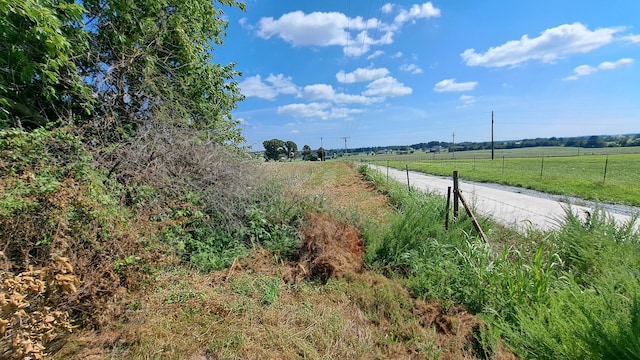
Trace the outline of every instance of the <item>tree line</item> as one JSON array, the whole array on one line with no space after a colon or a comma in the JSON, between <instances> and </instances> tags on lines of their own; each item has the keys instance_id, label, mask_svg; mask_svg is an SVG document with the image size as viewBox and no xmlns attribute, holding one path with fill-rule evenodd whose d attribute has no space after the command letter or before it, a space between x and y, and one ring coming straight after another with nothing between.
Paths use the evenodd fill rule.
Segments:
<instances>
[{"instance_id":1,"label":"tree line","mask_svg":"<svg viewBox=\"0 0 640 360\"><path fill-rule=\"evenodd\" d=\"M578 147L587 148L622 147L640 146L640 134L629 134L625 135L599 135L575 137L557 137L502 141L498 141L494 142L494 149L509 149L533 147L548 146ZM369 153L374 153L382 151L407 151L414 150L431 151L450 150L460 151L483 150L491 149L491 142L462 142L458 143L435 141L426 142L409 145L353 148L353 152L360 153L364 152Z\"/></svg>"},{"instance_id":2,"label":"tree line","mask_svg":"<svg viewBox=\"0 0 640 360\"><path fill-rule=\"evenodd\" d=\"M264 153L264 157L267 161L271 160L275 161L286 160L292 160L298 158L302 159L304 161L323 161L327 159L327 151L322 147L315 151L311 149L309 145L304 145L301 152L298 152L298 148L296 143L292 141L285 141L274 138L274 139L263 141Z\"/></svg>"}]
</instances>

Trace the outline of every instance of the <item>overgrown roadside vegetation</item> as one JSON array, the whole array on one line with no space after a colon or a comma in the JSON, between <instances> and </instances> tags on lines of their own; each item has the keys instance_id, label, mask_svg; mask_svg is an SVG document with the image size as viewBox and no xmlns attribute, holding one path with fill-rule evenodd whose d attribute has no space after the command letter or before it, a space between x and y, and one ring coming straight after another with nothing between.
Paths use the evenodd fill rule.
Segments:
<instances>
[{"instance_id":1,"label":"overgrown roadside vegetation","mask_svg":"<svg viewBox=\"0 0 640 360\"><path fill-rule=\"evenodd\" d=\"M489 226L489 244L484 243L468 231L444 231L441 226L444 220L443 199L423 194L409 194L403 184L387 184L382 175L363 167L362 171L397 203L401 204L402 217L391 225L391 231L367 242L367 258L372 267L391 273L418 298L437 299L444 304L461 304L488 324L479 332L479 341L490 355L496 340L501 338L521 358L586 359L634 359L640 356L638 298L640 287L640 234L632 223L620 224L596 210L586 222L569 212L557 232L519 234Z\"/></svg>"},{"instance_id":2,"label":"overgrown roadside vegetation","mask_svg":"<svg viewBox=\"0 0 640 360\"><path fill-rule=\"evenodd\" d=\"M150 266L149 275L137 290L124 294L122 311L115 321L94 329L86 328L48 344L54 358L117 358L121 359L166 358L174 359L197 358L337 358L352 359L389 358L437 358L444 359L473 358L481 354L473 333L481 326L481 321L460 307L416 300L403 286L379 273L366 270L338 271L346 268L338 255L352 252L352 247L340 248L347 233L339 230L352 223L357 233L381 233L397 215L385 196L380 194L347 163L270 163L258 168L269 187L270 201L261 203L261 218L251 215L246 226L250 234L244 241L245 251L234 257L230 265L216 272L192 262L144 262ZM289 276L308 264L297 256L313 246L331 246L330 257L316 263L335 269L328 277L322 270L304 280ZM274 242L275 236L281 234L278 215L306 212L298 231L298 236L290 238L293 242ZM219 247L207 251L211 257L227 254L228 247L220 241ZM296 244L297 237L307 241L301 249ZM503 358L509 358L507 350L496 350ZM318 236L327 241L319 245ZM314 269L311 260L307 269Z\"/></svg>"}]
</instances>

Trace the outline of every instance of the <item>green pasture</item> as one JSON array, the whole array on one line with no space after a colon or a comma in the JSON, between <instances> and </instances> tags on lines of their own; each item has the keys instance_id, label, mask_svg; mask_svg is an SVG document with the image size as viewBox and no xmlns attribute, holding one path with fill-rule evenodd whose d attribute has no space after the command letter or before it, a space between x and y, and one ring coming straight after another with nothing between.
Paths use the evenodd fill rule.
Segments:
<instances>
[{"instance_id":1,"label":"green pasture","mask_svg":"<svg viewBox=\"0 0 640 360\"><path fill-rule=\"evenodd\" d=\"M538 190L549 193L578 197L583 199L640 206L640 154L613 153L608 154L571 156L561 155L568 149L560 148L532 148L530 149L506 150L492 160L485 156L470 157L465 151L456 155L456 159L440 157L424 158L420 159L416 154L389 156L385 159L380 155L364 157L362 160L380 165L388 165L395 168L422 172L431 174L449 176L457 169L461 178L475 181L496 183ZM612 148L619 151L626 148ZM594 151L610 150L607 148ZM468 152L478 154L484 152Z\"/></svg>"},{"instance_id":2,"label":"green pasture","mask_svg":"<svg viewBox=\"0 0 640 360\"><path fill-rule=\"evenodd\" d=\"M621 147L599 148L561 147L534 147L510 149L496 149L494 152L494 159L509 158L518 158L541 157L541 156L552 157L599 155L640 154L640 147ZM378 161L383 160L413 161L434 160L475 159L491 159L491 150L482 150L462 151L431 153L429 151L415 150L411 153L405 154L400 154L395 151L387 154L381 154L373 155L365 153L359 153L351 154L351 156L355 156L369 161L374 159Z\"/></svg>"}]
</instances>

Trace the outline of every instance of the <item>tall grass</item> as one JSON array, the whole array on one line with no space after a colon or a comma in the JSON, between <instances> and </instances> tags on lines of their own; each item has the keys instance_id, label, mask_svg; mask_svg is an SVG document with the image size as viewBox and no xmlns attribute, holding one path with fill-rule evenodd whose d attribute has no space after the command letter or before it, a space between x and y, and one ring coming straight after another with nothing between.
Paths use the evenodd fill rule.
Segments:
<instances>
[{"instance_id":1,"label":"tall grass","mask_svg":"<svg viewBox=\"0 0 640 360\"><path fill-rule=\"evenodd\" d=\"M483 227L488 227L489 245L479 240L467 220L455 221L449 231L444 230L444 199L438 196L409 191L398 183L387 183L380 174L363 167L361 171L382 191L388 194L401 212L384 233L366 237L368 265L394 274L402 279L416 297L439 300L444 304L461 304L484 319L494 336L501 336L515 353L524 358L559 359L579 359L638 358L640 345L640 234L634 224L635 218L625 224L618 224L599 209L594 210L587 221L568 211L558 230L541 234L522 234L519 242L513 242L500 238L501 231L493 231L488 221L483 220Z\"/></svg>"}]
</instances>

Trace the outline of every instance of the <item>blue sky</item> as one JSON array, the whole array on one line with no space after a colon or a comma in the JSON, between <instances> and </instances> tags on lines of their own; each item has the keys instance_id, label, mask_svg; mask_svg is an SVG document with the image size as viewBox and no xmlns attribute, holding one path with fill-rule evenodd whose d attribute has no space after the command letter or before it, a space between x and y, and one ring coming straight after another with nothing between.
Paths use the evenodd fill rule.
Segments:
<instances>
[{"instance_id":1,"label":"blue sky","mask_svg":"<svg viewBox=\"0 0 640 360\"><path fill-rule=\"evenodd\" d=\"M300 146L343 148L345 136L349 147L404 145L432 141L456 141L489 141L491 136L491 111L495 113L495 140L611 134L640 133L640 0L593 1L589 0L487 1L467 0L422 2L365 0L248 0L246 12L224 7L225 17L230 23L224 45L215 49L215 62L236 62L243 75L238 81L246 100L240 103L233 115L241 120L247 142L255 150L262 150L262 141L274 138L294 141Z\"/></svg>"}]
</instances>

